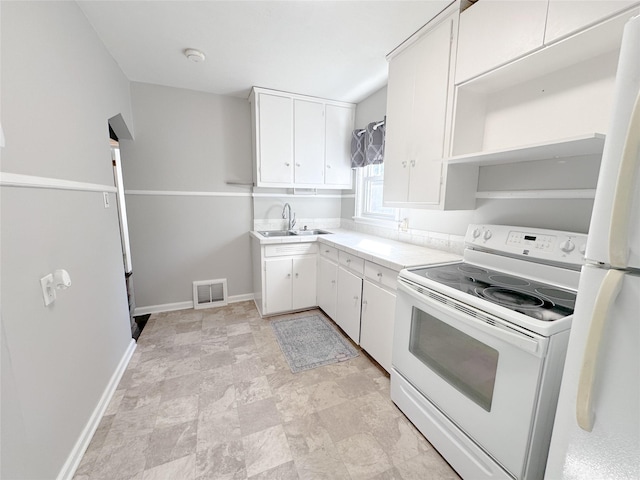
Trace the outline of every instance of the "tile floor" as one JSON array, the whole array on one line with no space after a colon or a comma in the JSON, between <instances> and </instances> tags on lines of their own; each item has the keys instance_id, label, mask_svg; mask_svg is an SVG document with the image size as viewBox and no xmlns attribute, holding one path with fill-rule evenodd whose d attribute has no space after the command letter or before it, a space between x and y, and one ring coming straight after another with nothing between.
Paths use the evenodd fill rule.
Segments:
<instances>
[{"instance_id":1,"label":"tile floor","mask_svg":"<svg viewBox=\"0 0 640 480\"><path fill-rule=\"evenodd\" d=\"M268 319L260 318L252 301L208 310L188 310L152 315L138 341L138 346L113 398L75 475L74 480L90 480L311 479L460 479L457 475L389 399L389 376L364 354L344 362L292 374L279 348Z\"/></svg>"}]
</instances>

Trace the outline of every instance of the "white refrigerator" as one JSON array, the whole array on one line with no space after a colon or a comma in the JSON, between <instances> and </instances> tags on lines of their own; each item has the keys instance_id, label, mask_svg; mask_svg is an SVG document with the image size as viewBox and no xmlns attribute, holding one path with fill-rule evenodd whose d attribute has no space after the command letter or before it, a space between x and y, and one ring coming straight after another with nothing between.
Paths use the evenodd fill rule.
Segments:
<instances>
[{"instance_id":1,"label":"white refrigerator","mask_svg":"<svg viewBox=\"0 0 640 480\"><path fill-rule=\"evenodd\" d=\"M606 138L586 250L586 262L582 270L561 388L545 476L547 480L570 479L612 479L619 480L640 478L640 252L640 17L634 17L625 27L616 80L612 119Z\"/></svg>"}]
</instances>

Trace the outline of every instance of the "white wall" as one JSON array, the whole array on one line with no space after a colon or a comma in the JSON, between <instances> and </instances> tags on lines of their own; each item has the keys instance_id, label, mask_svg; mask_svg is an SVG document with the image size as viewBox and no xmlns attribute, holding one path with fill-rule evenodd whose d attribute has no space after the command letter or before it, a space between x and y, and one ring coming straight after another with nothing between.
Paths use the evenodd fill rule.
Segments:
<instances>
[{"instance_id":1,"label":"white wall","mask_svg":"<svg viewBox=\"0 0 640 480\"><path fill-rule=\"evenodd\" d=\"M469 223L490 223L555 229L587 233L594 200L512 200L478 199L474 210L451 211L437 211L422 209L401 209L400 218L408 218L408 226L410 230L463 236ZM599 162L590 157L573 159L561 166L555 165L551 171L544 162L512 166L490 167L480 167L479 190L496 190L550 188L593 188L597 179ZM357 104L356 113L356 125L361 127L372 121L382 118L386 109L386 87ZM348 223L355 212L355 203L349 199L343 199L341 217Z\"/></svg>"},{"instance_id":2,"label":"white wall","mask_svg":"<svg viewBox=\"0 0 640 480\"><path fill-rule=\"evenodd\" d=\"M90 419L118 366L132 345L116 208L104 209L102 192L8 186L11 173L42 177L50 184L59 179L113 187L107 120L120 113L131 127L129 84L74 2L1 2L2 66L1 116L7 144L3 151L0 196L2 227L1 233L2 303L1 477L8 479L56 479ZM45 308L38 279L60 267L68 270L73 283L67 291L58 291L57 302ZM115 194L110 194L111 203L115 206Z\"/></svg>"},{"instance_id":3,"label":"white wall","mask_svg":"<svg viewBox=\"0 0 640 480\"><path fill-rule=\"evenodd\" d=\"M227 278L229 296L246 295L252 292L249 232L252 228L252 203L250 186L228 185L228 181L252 182L249 102L244 99L147 84L132 83L132 103L136 126L136 138L132 141L124 140L120 142L131 242L136 311L150 311L155 308L170 308L192 301L192 281Z\"/></svg>"}]
</instances>

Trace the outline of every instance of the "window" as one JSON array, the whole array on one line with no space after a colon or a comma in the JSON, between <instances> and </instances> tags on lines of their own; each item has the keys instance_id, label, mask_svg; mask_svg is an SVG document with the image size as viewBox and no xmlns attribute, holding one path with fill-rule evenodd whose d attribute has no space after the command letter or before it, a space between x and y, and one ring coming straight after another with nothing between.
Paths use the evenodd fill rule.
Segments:
<instances>
[{"instance_id":1,"label":"window","mask_svg":"<svg viewBox=\"0 0 640 480\"><path fill-rule=\"evenodd\" d=\"M384 162L377 164L372 164L357 169L356 194L356 217L380 220L393 221L397 220L397 215L398 209L383 206L383 192Z\"/></svg>"}]
</instances>

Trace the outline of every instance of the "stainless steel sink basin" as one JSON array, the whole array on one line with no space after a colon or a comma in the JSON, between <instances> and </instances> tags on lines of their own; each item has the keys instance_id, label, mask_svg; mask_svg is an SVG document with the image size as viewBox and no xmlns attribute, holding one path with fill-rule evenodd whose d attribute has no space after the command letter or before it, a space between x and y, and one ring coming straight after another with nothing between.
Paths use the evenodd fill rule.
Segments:
<instances>
[{"instance_id":1,"label":"stainless steel sink basin","mask_svg":"<svg viewBox=\"0 0 640 480\"><path fill-rule=\"evenodd\" d=\"M312 230L304 230L288 231L284 230L266 231L258 231L259 234L265 237L273 237L294 236L317 235L330 234L326 231L317 229Z\"/></svg>"},{"instance_id":2,"label":"stainless steel sink basin","mask_svg":"<svg viewBox=\"0 0 640 480\"><path fill-rule=\"evenodd\" d=\"M291 236L295 236L295 233L291 231L281 230L277 230L279 231L259 231L258 233L265 237L272 237Z\"/></svg>"},{"instance_id":3,"label":"stainless steel sink basin","mask_svg":"<svg viewBox=\"0 0 640 480\"><path fill-rule=\"evenodd\" d=\"M315 229L313 230L301 230L295 231L296 236L297 235L317 235L327 234L331 233L326 231Z\"/></svg>"}]
</instances>

